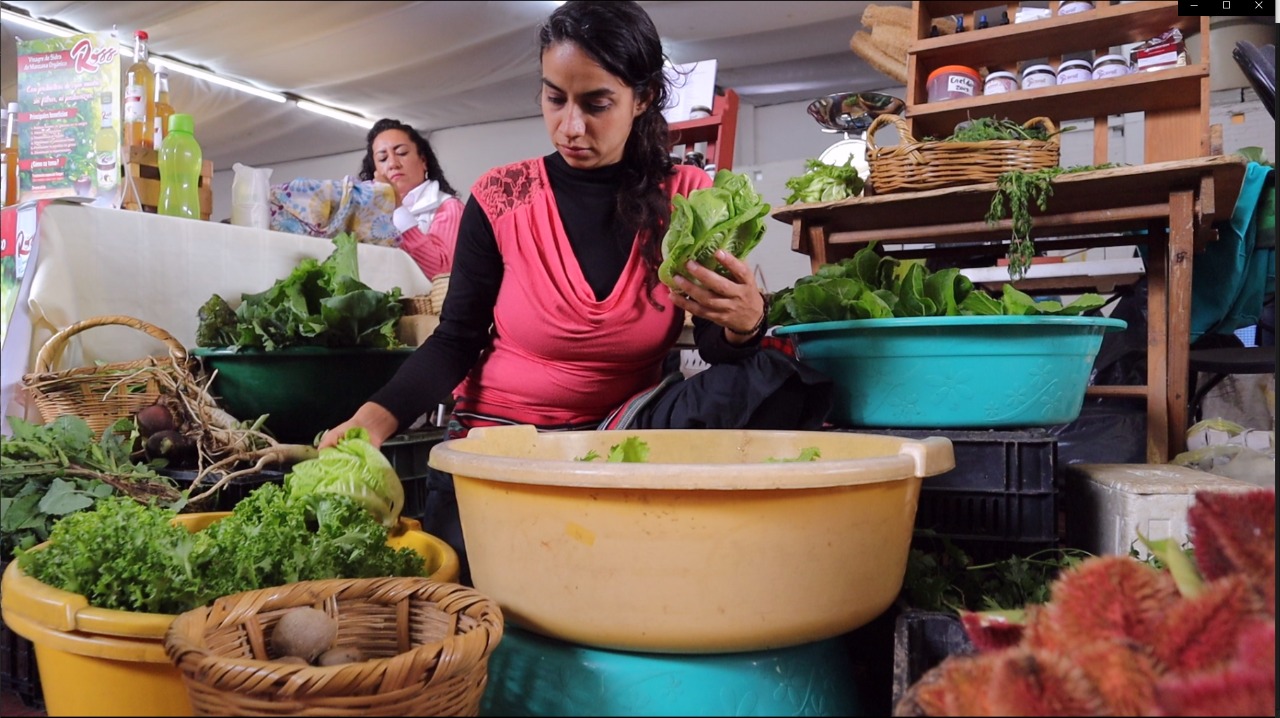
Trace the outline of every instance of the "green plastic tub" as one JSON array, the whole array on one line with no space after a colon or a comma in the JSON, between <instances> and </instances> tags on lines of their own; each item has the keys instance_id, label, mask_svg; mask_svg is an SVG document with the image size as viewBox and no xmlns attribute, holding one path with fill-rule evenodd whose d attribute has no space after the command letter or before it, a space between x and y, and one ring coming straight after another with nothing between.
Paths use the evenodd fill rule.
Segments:
<instances>
[{"instance_id":1,"label":"green plastic tub","mask_svg":"<svg viewBox=\"0 0 1280 718\"><path fill-rule=\"evenodd\" d=\"M275 351L196 348L191 353L201 361L206 371L218 373L210 387L221 406L238 419L251 421L268 413L265 426L283 442L311 444L319 433L348 419L372 394L386 383L415 349L400 349L296 347Z\"/></svg>"},{"instance_id":2,"label":"green plastic tub","mask_svg":"<svg viewBox=\"0 0 1280 718\"><path fill-rule=\"evenodd\" d=\"M776 334L794 339L798 359L833 378L836 392L829 421L838 426L900 428L1005 428L1047 426L1069 423L1078 417L1104 333L1125 329L1125 321L1096 316L951 316L830 321L778 327Z\"/></svg>"}]
</instances>

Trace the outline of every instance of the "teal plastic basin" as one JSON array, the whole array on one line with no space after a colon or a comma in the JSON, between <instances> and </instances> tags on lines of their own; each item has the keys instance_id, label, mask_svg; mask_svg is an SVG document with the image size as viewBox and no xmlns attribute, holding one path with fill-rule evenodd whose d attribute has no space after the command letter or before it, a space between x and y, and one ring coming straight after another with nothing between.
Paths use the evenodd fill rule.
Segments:
<instances>
[{"instance_id":1,"label":"teal plastic basin","mask_svg":"<svg viewBox=\"0 0 1280 718\"><path fill-rule=\"evenodd\" d=\"M1003 428L1047 426L1068 423L1078 418L1103 334L1125 329L1125 321L1095 316L992 316L954 316L831 321L779 327L774 333L794 339L798 359L833 378L836 392L829 421L840 426L900 428Z\"/></svg>"},{"instance_id":2,"label":"teal plastic basin","mask_svg":"<svg viewBox=\"0 0 1280 718\"><path fill-rule=\"evenodd\" d=\"M488 660L488 683L480 707L480 716L862 716L867 714L845 636L780 649L726 654L659 654L604 650L545 637L507 624L501 641Z\"/></svg>"},{"instance_id":3,"label":"teal plastic basin","mask_svg":"<svg viewBox=\"0 0 1280 718\"><path fill-rule=\"evenodd\" d=\"M386 383L415 349L400 349L295 347L275 351L198 348L191 350L208 372L218 372L210 388L222 408L240 420L251 421L268 413L265 425L277 439L289 443L311 444L319 433L348 419L372 394Z\"/></svg>"}]
</instances>

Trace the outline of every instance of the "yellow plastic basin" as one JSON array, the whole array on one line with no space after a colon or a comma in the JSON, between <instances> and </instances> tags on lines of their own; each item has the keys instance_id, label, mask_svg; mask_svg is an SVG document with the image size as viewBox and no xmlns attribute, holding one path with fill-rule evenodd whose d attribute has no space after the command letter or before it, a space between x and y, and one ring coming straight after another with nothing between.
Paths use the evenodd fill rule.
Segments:
<instances>
[{"instance_id":1,"label":"yellow plastic basin","mask_svg":"<svg viewBox=\"0 0 1280 718\"><path fill-rule=\"evenodd\" d=\"M433 446L428 463L453 475L474 587L498 601L509 621L547 636L602 648L667 653L712 653L777 648L830 638L857 628L886 610L899 592L904 575L922 478L954 468L951 442L939 436L920 440L852 433L727 430L663 430L539 433L529 426L478 428L465 437ZM650 446L648 463L578 462L591 450L605 458L612 446L633 435ZM822 458L812 462L766 462L797 457L806 447L818 447Z\"/></svg>"},{"instance_id":2,"label":"yellow plastic basin","mask_svg":"<svg viewBox=\"0 0 1280 718\"><path fill-rule=\"evenodd\" d=\"M163 638L175 615L132 612L91 607L85 596L57 589L24 574L16 560L10 562L0 581L0 605L5 623L17 634L33 642L47 714L53 716L190 716L194 713L180 674L165 653ZM418 521L403 519L387 543L396 548L409 547L422 554L433 580L457 581L459 566L457 554L443 540L423 532ZM196 532L231 513L210 512L178 515L175 521Z\"/></svg>"}]
</instances>

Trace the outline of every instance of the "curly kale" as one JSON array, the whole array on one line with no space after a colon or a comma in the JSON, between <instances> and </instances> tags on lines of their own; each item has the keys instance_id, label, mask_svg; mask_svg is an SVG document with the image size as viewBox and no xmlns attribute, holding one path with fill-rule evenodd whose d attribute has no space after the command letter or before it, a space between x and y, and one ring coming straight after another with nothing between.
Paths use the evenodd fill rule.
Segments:
<instances>
[{"instance_id":1,"label":"curly kale","mask_svg":"<svg viewBox=\"0 0 1280 718\"><path fill-rule=\"evenodd\" d=\"M144 506L123 496L100 499L94 510L72 514L55 523L47 546L17 553L22 570L45 584L86 596L91 605L120 610L169 614L181 613L225 595L306 580L426 575L424 558L409 548L393 549L387 543L387 530L355 500L339 495L319 495L306 500L290 500L286 491L276 484L264 484L238 503L231 515L195 534L172 522L173 510Z\"/></svg>"}]
</instances>

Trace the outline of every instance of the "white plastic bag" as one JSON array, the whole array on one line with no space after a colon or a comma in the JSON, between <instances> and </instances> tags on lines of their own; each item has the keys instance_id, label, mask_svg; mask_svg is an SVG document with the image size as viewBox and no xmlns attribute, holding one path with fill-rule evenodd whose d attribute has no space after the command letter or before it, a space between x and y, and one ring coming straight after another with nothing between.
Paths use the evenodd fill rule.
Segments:
<instances>
[{"instance_id":1,"label":"white plastic bag","mask_svg":"<svg viewBox=\"0 0 1280 718\"><path fill-rule=\"evenodd\" d=\"M268 229L270 222L269 190L272 168L255 168L236 162L233 167L235 173L233 178L231 223L235 225Z\"/></svg>"},{"instance_id":2,"label":"white plastic bag","mask_svg":"<svg viewBox=\"0 0 1280 718\"><path fill-rule=\"evenodd\" d=\"M1221 418L1202 420L1190 428L1187 433L1188 450L1175 456L1170 463L1205 471L1216 475L1252 483L1265 488L1275 488L1275 455L1274 432L1251 429Z\"/></svg>"}]
</instances>

